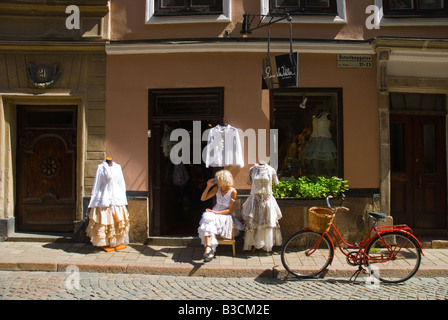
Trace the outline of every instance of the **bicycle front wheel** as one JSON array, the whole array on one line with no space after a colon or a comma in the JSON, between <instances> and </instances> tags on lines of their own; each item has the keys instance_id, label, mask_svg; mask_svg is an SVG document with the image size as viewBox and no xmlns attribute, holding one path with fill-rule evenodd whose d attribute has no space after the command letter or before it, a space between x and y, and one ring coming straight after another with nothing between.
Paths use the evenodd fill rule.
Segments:
<instances>
[{"instance_id":1,"label":"bicycle front wheel","mask_svg":"<svg viewBox=\"0 0 448 320\"><path fill-rule=\"evenodd\" d=\"M418 271L421 260L421 248L417 241L407 233L396 231L391 231L376 237L367 248L366 253L368 257L366 264L370 272L381 281L389 283L397 283L405 281L411 278Z\"/></svg>"},{"instance_id":2,"label":"bicycle front wheel","mask_svg":"<svg viewBox=\"0 0 448 320\"><path fill-rule=\"evenodd\" d=\"M299 278L313 277L324 271L332 261L334 254L334 248L331 241L325 233L324 235L308 230L302 230L290 236L283 245L281 251L281 261L286 270L293 275Z\"/></svg>"}]
</instances>

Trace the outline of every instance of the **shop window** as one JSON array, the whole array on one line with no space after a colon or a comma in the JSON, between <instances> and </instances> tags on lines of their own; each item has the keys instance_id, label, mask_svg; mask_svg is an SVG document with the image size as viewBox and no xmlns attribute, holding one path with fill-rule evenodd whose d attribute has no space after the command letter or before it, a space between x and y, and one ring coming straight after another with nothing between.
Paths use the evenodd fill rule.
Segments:
<instances>
[{"instance_id":1,"label":"shop window","mask_svg":"<svg viewBox=\"0 0 448 320\"><path fill-rule=\"evenodd\" d=\"M418 16L416 17L447 16L448 14L448 0L383 0L383 10L385 16Z\"/></svg>"},{"instance_id":2,"label":"shop window","mask_svg":"<svg viewBox=\"0 0 448 320\"><path fill-rule=\"evenodd\" d=\"M271 91L271 127L277 129L279 134L278 171L280 177L316 176L343 176L342 155L342 91L338 89L321 90L277 89Z\"/></svg>"},{"instance_id":3,"label":"shop window","mask_svg":"<svg viewBox=\"0 0 448 320\"><path fill-rule=\"evenodd\" d=\"M213 14L217 14L222 13L223 7L222 0L155 0L155 15L190 15Z\"/></svg>"},{"instance_id":4,"label":"shop window","mask_svg":"<svg viewBox=\"0 0 448 320\"><path fill-rule=\"evenodd\" d=\"M270 13L283 13L287 12L291 14L314 14L312 15L321 14L337 14L337 0L270 0L269 3L270 9Z\"/></svg>"}]
</instances>

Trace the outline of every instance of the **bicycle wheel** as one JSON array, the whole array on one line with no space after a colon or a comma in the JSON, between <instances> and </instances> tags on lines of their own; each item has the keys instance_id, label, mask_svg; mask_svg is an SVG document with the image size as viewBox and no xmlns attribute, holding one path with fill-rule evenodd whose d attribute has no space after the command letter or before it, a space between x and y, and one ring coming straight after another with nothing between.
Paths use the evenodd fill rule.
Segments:
<instances>
[{"instance_id":1,"label":"bicycle wheel","mask_svg":"<svg viewBox=\"0 0 448 320\"><path fill-rule=\"evenodd\" d=\"M389 283L397 283L405 281L409 279L418 271L421 260L421 248L417 241L404 232L396 231L391 231L376 237L367 248L366 253L369 258L366 264L370 272L381 281Z\"/></svg>"},{"instance_id":2,"label":"bicycle wheel","mask_svg":"<svg viewBox=\"0 0 448 320\"><path fill-rule=\"evenodd\" d=\"M290 236L283 245L281 251L281 261L286 270L293 275L299 278L312 277L317 275L324 271L332 261L334 254L334 248L331 241L325 233L324 235L308 230L302 230Z\"/></svg>"}]
</instances>

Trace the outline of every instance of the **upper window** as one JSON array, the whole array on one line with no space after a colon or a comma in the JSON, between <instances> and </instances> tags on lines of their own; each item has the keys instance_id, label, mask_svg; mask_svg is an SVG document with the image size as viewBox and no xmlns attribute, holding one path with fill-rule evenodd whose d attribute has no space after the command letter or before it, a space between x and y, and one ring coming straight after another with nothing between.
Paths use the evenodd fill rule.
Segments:
<instances>
[{"instance_id":1,"label":"upper window","mask_svg":"<svg viewBox=\"0 0 448 320\"><path fill-rule=\"evenodd\" d=\"M338 13L337 4L337 0L269 0L270 9L270 13L283 13L287 12L291 14L323 14L327 15L330 14L335 15Z\"/></svg>"},{"instance_id":2,"label":"upper window","mask_svg":"<svg viewBox=\"0 0 448 320\"><path fill-rule=\"evenodd\" d=\"M218 14L223 12L223 7L222 0L155 0L155 15L190 15L213 14Z\"/></svg>"},{"instance_id":3,"label":"upper window","mask_svg":"<svg viewBox=\"0 0 448 320\"><path fill-rule=\"evenodd\" d=\"M385 16L418 16L422 17L439 16L448 16L448 0L383 0L384 8L383 8Z\"/></svg>"}]
</instances>

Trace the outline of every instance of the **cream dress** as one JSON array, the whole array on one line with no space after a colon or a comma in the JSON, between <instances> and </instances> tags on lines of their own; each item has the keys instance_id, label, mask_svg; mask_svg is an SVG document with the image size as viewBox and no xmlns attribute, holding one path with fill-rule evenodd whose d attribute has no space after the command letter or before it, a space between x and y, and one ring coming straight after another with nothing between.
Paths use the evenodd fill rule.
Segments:
<instances>
[{"instance_id":1,"label":"cream dress","mask_svg":"<svg viewBox=\"0 0 448 320\"><path fill-rule=\"evenodd\" d=\"M282 214L280 209L272 193L272 183L278 184L278 179L275 169L266 164L255 164L250 170L247 179L247 183L252 185L251 194L242 206L242 216L244 221L245 233L243 250L250 250L252 246L258 249L263 249L268 252L272 251L273 246L279 246L283 243L279 224Z\"/></svg>"},{"instance_id":2,"label":"cream dress","mask_svg":"<svg viewBox=\"0 0 448 320\"><path fill-rule=\"evenodd\" d=\"M129 214L126 207L127 203L125 182L123 176L121 166L113 161L111 166L104 162L98 166L92 192L92 196L88 207L90 208L89 217L89 222L86 232L94 246L102 247L106 246L115 247L121 244L125 244L129 243L128 233L129 231Z\"/></svg>"},{"instance_id":3,"label":"cream dress","mask_svg":"<svg viewBox=\"0 0 448 320\"><path fill-rule=\"evenodd\" d=\"M198 234L202 244L205 246L205 236L211 236L211 246L214 251L218 245L217 235L230 240L232 236L233 229L242 230L243 226L232 214L216 214L212 212L204 211L199 224ZM221 188L219 187L216 194L216 203L212 210L217 211L222 211L230 208L230 204L233 200L231 197L234 188L232 188L224 195L222 195Z\"/></svg>"}]
</instances>

